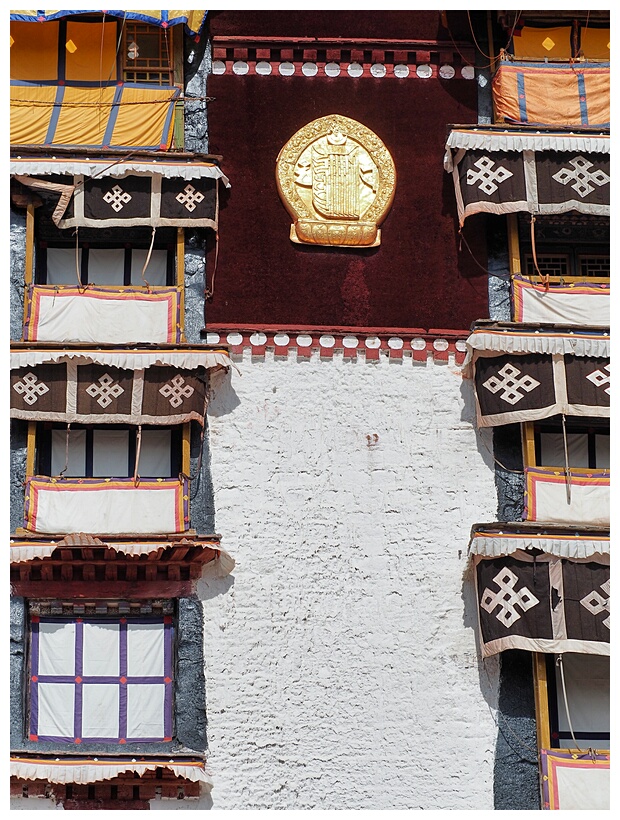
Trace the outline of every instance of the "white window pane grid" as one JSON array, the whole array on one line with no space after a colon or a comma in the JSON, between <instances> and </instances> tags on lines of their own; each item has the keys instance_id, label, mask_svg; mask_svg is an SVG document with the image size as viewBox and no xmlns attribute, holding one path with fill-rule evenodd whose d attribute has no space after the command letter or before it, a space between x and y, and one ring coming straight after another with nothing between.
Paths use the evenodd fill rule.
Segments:
<instances>
[{"instance_id":1,"label":"white window pane grid","mask_svg":"<svg viewBox=\"0 0 620 820\"><path fill-rule=\"evenodd\" d=\"M30 740L57 740L69 742L96 741L116 743L143 741L172 740L172 623L170 617L140 621L123 618L114 619L34 620L33 627L31 669Z\"/></svg>"}]
</instances>

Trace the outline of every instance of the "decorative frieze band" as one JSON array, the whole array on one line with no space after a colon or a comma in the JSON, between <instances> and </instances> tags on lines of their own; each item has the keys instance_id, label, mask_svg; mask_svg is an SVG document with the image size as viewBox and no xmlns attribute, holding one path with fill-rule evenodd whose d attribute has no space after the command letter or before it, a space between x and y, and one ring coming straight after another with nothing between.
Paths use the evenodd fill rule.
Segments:
<instances>
[{"instance_id":1,"label":"decorative frieze band","mask_svg":"<svg viewBox=\"0 0 620 820\"><path fill-rule=\"evenodd\" d=\"M411 77L425 79L438 77L445 80L456 79L474 79L474 56L451 50L369 48L369 49L342 48L336 47L331 48L227 47L215 45L213 51L212 74L299 76L357 77L368 76L379 78L387 77L404 78Z\"/></svg>"},{"instance_id":2,"label":"decorative frieze band","mask_svg":"<svg viewBox=\"0 0 620 820\"><path fill-rule=\"evenodd\" d=\"M394 360L411 357L413 361L426 362L430 359L436 362L448 362L451 358L458 366L465 360L467 332L450 330L390 330L373 332L359 329L310 329L264 330L256 328L244 328L220 327L203 330L208 344L228 344L232 359L242 357L244 350L250 350L253 357L264 357L267 350L273 351L275 357L287 358L291 353L299 358L309 358L314 354L323 359L331 359L337 351L347 359L355 359L364 357L366 361L377 360L384 356Z\"/></svg>"}]
</instances>

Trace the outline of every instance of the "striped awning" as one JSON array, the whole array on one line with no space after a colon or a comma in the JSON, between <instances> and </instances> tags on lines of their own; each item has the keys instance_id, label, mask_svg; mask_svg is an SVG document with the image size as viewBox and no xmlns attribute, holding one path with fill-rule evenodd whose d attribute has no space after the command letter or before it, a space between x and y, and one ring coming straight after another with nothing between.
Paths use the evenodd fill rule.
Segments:
<instances>
[{"instance_id":1,"label":"striped awning","mask_svg":"<svg viewBox=\"0 0 620 820\"><path fill-rule=\"evenodd\" d=\"M181 91L175 87L123 83L103 85L69 85L43 84L13 81L11 85L10 106L10 145L42 145L54 147L117 148L140 148L150 150L168 150L172 141L174 105Z\"/></svg>"},{"instance_id":2,"label":"striped awning","mask_svg":"<svg viewBox=\"0 0 620 820\"><path fill-rule=\"evenodd\" d=\"M98 13L127 20L133 20L165 28L184 23L190 34L199 34L204 24L208 12L204 10L87 10L21 10L10 13L10 21L27 22L46 22L77 14L94 14Z\"/></svg>"}]
</instances>

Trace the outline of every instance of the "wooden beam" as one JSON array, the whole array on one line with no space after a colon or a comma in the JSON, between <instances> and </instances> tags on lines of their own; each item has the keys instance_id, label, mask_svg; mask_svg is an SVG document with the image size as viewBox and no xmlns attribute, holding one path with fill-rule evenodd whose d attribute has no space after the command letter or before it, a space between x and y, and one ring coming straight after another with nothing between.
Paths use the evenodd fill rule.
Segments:
<instances>
[{"instance_id":1,"label":"wooden beam","mask_svg":"<svg viewBox=\"0 0 620 820\"><path fill-rule=\"evenodd\" d=\"M538 749L549 749L551 744L549 706L548 701L548 688L545 653L533 653L532 657L533 661L533 673Z\"/></svg>"},{"instance_id":2,"label":"wooden beam","mask_svg":"<svg viewBox=\"0 0 620 820\"><path fill-rule=\"evenodd\" d=\"M69 588L63 581L45 581L27 581L15 580L12 584L15 594L20 597L44 599L65 599L69 596L71 600L101 598L141 600L145 599L182 597L190 595L194 592L194 585L190 580L120 581L104 581L98 582L72 581Z\"/></svg>"},{"instance_id":3,"label":"wooden beam","mask_svg":"<svg viewBox=\"0 0 620 820\"><path fill-rule=\"evenodd\" d=\"M35 473L36 439L36 422L28 422L27 443L26 468L26 478L32 477Z\"/></svg>"},{"instance_id":4,"label":"wooden beam","mask_svg":"<svg viewBox=\"0 0 620 820\"><path fill-rule=\"evenodd\" d=\"M191 433L191 423L187 423L183 425L182 434L182 462L181 467L182 471L186 476L190 475L191 466L190 455Z\"/></svg>"},{"instance_id":5,"label":"wooden beam","mask_svg":"<svg viewBox=\"0 0 620 820\"><path fill-rule=\"evenodd\" d=\"M516 214L507 214L509 261L510 272L511 276L522 273L519 242L518 229L518 222Z\"/></svg>"},{"instance_id":6,"label":"wooden beam","mask_svg":"<svg viewBox=\"0 0 620 820\"><path fill-rule=\"evenodd\" d=\"M23 316L24 328L27 317L29 298L29 289L34 280L34 226L35 222L34 213L34 204L30 201L27 206L26 215L26 239L25 258L24 281L24 293Z\"/></svg>"},{"instance_id":7,"label":"wooden beam","mask_svg":"<svg viewBox=\"0 0 620 820\"><path fill-rule=\"evenodd\" d=\"M524 466L528 467L532 467L536 466L535 440L534 427L534 422L524 422L521 428L522 432L522 447L524 463Z\"/></svg>"}]
</instances>

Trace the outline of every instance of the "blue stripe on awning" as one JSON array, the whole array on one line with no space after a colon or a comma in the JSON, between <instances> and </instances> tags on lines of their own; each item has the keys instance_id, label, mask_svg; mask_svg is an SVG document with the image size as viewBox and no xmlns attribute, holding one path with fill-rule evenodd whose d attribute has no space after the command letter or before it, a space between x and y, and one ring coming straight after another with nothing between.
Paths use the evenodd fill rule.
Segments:
<instances>
[{"instance_id":1,"label":"blue stripe on awning","mask_svg":"<svg viewBox=\"0 0 620 820\"><path fill-rule=\"evenodd\" d=\"M208 12L205 10L198 26L193 29L188 27L188 17L184 15L169 18L167 10L161 10L161 18L150 16L138 10L129 11L123 10L61 10L49 13L42 10L33 15L14 12L10 13L10 20L18 22L47 22L69 16L80 14L90 14L99 13L118 18L138 21L166 28L175 25L184 24L190 34L199 34L204 25Z\"/></svg>"}]
</instances>

